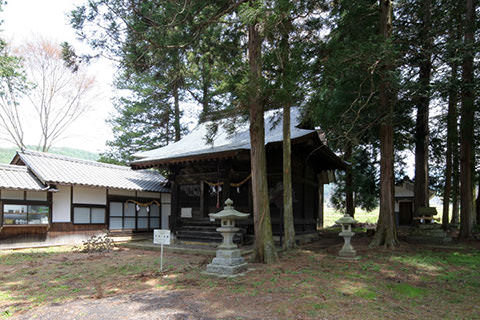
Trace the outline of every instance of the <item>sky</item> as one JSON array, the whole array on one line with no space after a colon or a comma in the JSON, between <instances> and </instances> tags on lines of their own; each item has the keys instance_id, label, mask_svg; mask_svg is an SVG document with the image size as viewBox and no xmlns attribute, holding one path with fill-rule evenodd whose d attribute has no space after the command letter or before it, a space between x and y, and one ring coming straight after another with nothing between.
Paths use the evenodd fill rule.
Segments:
<instances>
[{"instance_id":1,"label":"sky","mask_svg":"<svg viewBox=\"0 0 480 320\"><path fill-rule=\"evenodd\" d=\"M73 28L69 25L67 15L75 6L85 1L77 0L10 0L5 6L3 11L0 15L3 22L1 26L1 37L15 46L39 36L60 43L67 40L78 52L84 52L88 50L86 45L77 40ZM112 83L115 67L111 61L102 58L89 65L89 72L95 75L97 86L98 96L90 111L78 119L65 133L62 139L53 145L57 147L66 146L96 152L105 151L105 142L113 138L111 127L104 122L114 113L112 101L114 90ZM31 118L26 120L24 127L26 144L37 144L39 139L35 122Z\"/></svg>"}]
</instances>

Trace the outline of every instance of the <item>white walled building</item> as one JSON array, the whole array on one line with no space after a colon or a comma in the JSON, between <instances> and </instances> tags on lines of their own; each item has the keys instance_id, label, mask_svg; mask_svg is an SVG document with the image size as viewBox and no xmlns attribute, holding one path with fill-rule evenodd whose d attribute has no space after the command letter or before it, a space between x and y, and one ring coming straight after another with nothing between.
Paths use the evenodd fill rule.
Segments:
<instances>
[{"instance_id":1,"label":"white walled building","mask_svg":"<svg viewBox=\"0 0 480 320\"><path fill-rule=\"evenodd\" d=\"M108 232L149 232L155 228L169 229L170 201L170 194L166 186L166 179L156 171L148 170L133 170L129 167L107 164L46 153L26 150L17 153L10 165L0 165L0 248L21 246L79 243L92 235Z\"/></svg>"}]
</instances>

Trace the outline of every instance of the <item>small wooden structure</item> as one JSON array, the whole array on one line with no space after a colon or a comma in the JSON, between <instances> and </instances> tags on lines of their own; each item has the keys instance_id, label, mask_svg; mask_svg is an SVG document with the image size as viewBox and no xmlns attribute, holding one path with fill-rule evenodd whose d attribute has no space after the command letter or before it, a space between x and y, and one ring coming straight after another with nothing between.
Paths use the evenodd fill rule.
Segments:
<instances>
[{"instance_id":1,"label":"small wooden structure","mask_svg":"<svg viewBox=\"0 0 480 320\"><path fill-rule=\"evenodd\" d=\"M401 182L395 186L395 213L397 225L402 226L409 226L413 224L416 219L414 213L414 182L407 178L404 178ZM434 197L434 192L430 190L430 198Z\"/></svg>"},{"instance_id":2,"label":"small wooden structure","mask_svg":"<svg viewBox=\"0 0 480 320\"><path fill-rule=\"evenodd\" d=\"M215 230L217 224L209 219L209 214L219 211L227 198L231 198L239 211L253 212L252 201L252 190L250 178L250 141L248 125L244 124L236 128L235 133L231 134L223 125L227 122L232 123L231 118L216 123L208 122L201 124L181 140L165 147L138 154L139 159L130 164L135 169L156 167L168 171L171 188L171 229L179 239L198 241L222 241ZM292 158L293 208L296 234L315 233L318 221L323 219L323 183L328 183L334 178L333 171L337 169L344 169L347 165L331 151L321 140L318 131L311 129L301 129L299 111L292 107L292 125L291 129L292 145ZM274 235L281 237L283 232L282 219L283 198L282 175L282 122L278 121L279 115L272 111L265 113L265 145L267 156L267 169L272 226ZM245 236L253 235L253 217L240 224ZM212 126L218 126L216 134L210 142L206 139Z\"/></svg>"}]
</instances>

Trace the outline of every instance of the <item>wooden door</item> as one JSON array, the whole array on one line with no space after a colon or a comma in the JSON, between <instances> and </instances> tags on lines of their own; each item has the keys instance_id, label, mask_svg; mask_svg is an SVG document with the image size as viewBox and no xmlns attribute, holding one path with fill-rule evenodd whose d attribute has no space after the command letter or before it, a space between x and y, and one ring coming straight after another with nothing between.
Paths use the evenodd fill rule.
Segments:
<instances>
[{"instance_id":1,"label":"wooden door","mask_svg":"<svg viewBox=\"0 0 480 320\"><path fill-rule=\"evenodd\" d=\"M413 221L413 215L412 202L400 202L399 205L399 225L411 225Z\"/></svg>"}]
</instances>

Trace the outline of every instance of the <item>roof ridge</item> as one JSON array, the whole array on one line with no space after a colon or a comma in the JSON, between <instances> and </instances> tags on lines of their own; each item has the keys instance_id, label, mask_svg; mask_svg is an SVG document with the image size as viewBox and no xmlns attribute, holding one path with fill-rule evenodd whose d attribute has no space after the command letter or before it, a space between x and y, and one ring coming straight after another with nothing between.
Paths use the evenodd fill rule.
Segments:
<instances>
[{"instance_id":1,"label":"roof ridge","mask_svg":"<svg viewBox=\"0 0 480 320\"><path fill-rule=\"evenodd\" d=\"M38 156L48 158L80 163L101 167L105 167L123 170L132 170L131 167L112 164L104 163L93 160L80 159L74 157L46 152L37 151L33 150L25 149L26 150L18 151L18 153L22 154Z\"/></svg>"},{"instance_id":2,"label":"roof ridge","mask_svg":"<svg viewBox=\"0 0 480 320\"><path fill-rule=\"evenodd\" d=\"M10 170L24 171L28 171L28 168L26 166L20 165L15 165L0 163L0 168Z\"/></svg>"}]
</instances>

